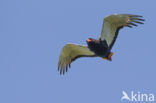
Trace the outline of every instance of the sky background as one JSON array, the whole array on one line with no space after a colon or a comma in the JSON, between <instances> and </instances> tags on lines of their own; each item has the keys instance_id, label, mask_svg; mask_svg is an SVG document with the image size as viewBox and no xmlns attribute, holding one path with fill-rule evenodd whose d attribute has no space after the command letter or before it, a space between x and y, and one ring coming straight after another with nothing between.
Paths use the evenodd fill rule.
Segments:
<instances>
[{"instance_id":1,"label":"sky background","mask_svg":"<svg viewBox=\"0 0 156 103\"><path fill-rule=\"evenodd\" d=\"M121 98L123 90L129 93L132 91L144 93L154 93L156 96L156 85L155 81L156 75L156 45L156 19L156 9L156 0L80 0L8 0L0 0L0 103L122 103ZM131 29L127 28L122 29L112 50L114 54L112 62L107 61L100 58L82 58L77 60L71 64L71 69L64 75L60 75L57 71L58 61L61 50L66 43L74 43L86 45L86 39L90 37L97 39L99 38L102 28L103 18L113 13L119 13L138 14L143 16L146 20L144 25L140 25Z\"/></svg>"}]
</instances>

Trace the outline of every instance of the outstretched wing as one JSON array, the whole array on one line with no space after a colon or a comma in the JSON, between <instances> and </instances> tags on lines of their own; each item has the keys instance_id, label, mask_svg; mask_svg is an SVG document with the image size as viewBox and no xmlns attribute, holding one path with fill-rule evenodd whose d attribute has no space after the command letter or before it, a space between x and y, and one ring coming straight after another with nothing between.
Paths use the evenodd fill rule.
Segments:
<instances>
[{"instance_id":1,"label":"outstretched wing","mask_svg":"<svg viewBox=\"0 0 156 103\"><path fill-rule=\"evenodd\" d=\"M114 43L117 37L119 30L125 26L132 28L132 26L138 26L134 23L142 24L144 23L140 22L145 20L140 17L143 17L138 15L124 14L114 14L116 15L111 15L105 18L104 19L102 31L100 39L102 40L106 40L108 45L110 49L111 50Z\"/></svg>"},{"instance_id":2,"label":"outstretched wing","mask_svg":"<svg viewBox=\"0 0 156 103\"><path fill-rule=\"evenodd\" d=\"M60 55L59 59L58 68L58 72L59 70L61 75L63 70L63 75L65 72L65 68L67 73L68 69L68 66L70 69L70 66L71 62L80 57L93 57L95 56L94 52L90 51L88 47L80 45L72 44L69 44L65 45Z\"/></svg>"}]
</instances>

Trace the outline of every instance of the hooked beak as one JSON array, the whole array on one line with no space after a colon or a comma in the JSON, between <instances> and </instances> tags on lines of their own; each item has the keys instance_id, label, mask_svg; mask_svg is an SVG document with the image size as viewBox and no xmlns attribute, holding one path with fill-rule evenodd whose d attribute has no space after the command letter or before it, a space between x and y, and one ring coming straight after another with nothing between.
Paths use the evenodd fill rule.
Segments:
<instances>
[{"instance_id":1,"label":"hooked beak","mask_svg":"<svg viewBox=\"0 0 156 103\"><path fill-rule=\"evenodd\" d=\"M88 38L87 42L91 42L93 40L89 39Z\"/></svg>"}]
</instances>

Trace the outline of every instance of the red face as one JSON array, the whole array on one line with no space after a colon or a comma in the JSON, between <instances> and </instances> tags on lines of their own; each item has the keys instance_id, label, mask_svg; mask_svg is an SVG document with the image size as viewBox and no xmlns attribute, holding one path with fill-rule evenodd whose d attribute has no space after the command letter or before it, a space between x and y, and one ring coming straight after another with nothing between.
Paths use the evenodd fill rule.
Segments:
<instances>
[{"instance_id":1,"label":"red face","mask_svg":"<svg viewBox=\"0 0 156 103\"><path fill-rule=\"evenodd\" d=\"M88 39L87 40L88 43L92 41L92 39L90 38Z\"/></svg>"}]
</instances>

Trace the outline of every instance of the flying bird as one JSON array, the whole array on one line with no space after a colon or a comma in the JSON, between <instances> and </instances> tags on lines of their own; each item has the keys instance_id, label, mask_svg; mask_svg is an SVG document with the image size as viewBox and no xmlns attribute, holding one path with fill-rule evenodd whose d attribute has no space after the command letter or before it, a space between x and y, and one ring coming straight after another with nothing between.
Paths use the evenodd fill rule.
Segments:
<instances>
[{"instance_id":1,"label":"flying bird","mask_svg":"<svg viewBox=\"0 0 156 103\"><path fill-rule=\"evenodd\" d=\"M113 52L111 52L111 50L115 42L118 35L119 30L124 27L128 27L132 28L132 26L137 26L137 24L143 24L144 19L141 18L143 17L139 15L123 14L114 14L109 16L108 16L104 18L102 30L100 38L98 40L91 38L89 38L85 41L87 42L87 46L80 45L76 44L66 44L63 48L59 58L58 67L58 71L60 71L60 74L67 72L70 67L71 63L78 58L83 57L100 57L107 60L111 61L112 59Z\"/></svg>"}]
</instances>

